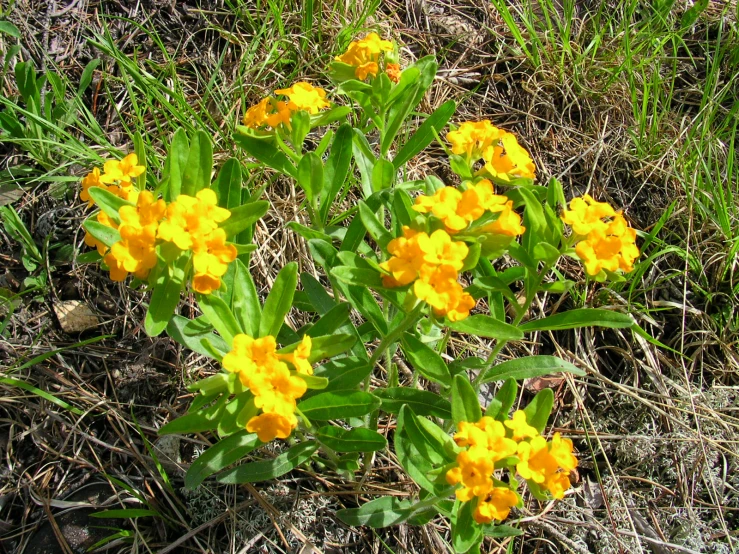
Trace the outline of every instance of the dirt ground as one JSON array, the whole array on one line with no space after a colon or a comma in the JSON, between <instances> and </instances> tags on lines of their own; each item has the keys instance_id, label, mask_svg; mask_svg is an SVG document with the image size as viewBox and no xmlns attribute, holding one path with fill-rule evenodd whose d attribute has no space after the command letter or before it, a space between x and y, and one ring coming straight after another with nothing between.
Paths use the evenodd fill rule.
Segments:
<instances>
[{"instance_id":1,"label":"dirt ground","mask_svg":"<svg viewBox=\"0 0 739 554\"><path fill-rule=\"evenodd\" d=\"M513 38L496 10L482 2L400 1L383 1L364 27L377 28L403 42L406 61L434 52L440 60L439 75L421 108L427 114L451 97L460 103L455 122L484 117L515 133L532 154L542 180L557 175L570 197L585 192L623 208L634 228L650 233L673 201L677 201L659 236L666 242L687 237L700 265L669 251L658 254L633 287L587 285L574 267L560 268L581 282L580 299L545 297L533 307L538 315L586 301L590 306L645 307L650 311L632 313L642 327L666 347L658 347L630 331L592 330L546 333L535 341L510 345L504 355L555 354L588 371L587 377L538 379L526 383L523 403L544 386L555 389L552 429L573 438L580 462L573 493L560 502L544 505L531 497L517 514L526 535L514 540L487 539L483 552L668 553L731 553L739 549L739 390L736 328L724 314L733 301L731 276L736 260L722 259L721 237L711 225L693 220L682 185L667 164L635 156L631 143L632 110L627 92L615 85L605 91L573 89L555 68L530 69L523 56L510 55ZM101 268L77 263L66 243L81 247L86 209L76 198L78 177L88 169L75 160L45 168L19 145L0 140L1 180L25 170L24 195L12 203L43 255L44 263L31 270L24 263L24 246L0 226L0 293L13 299L0 309L0 474L0 552L26 554L83 552L102 540L109 552L448 552L449 526L439 518L422 527L400 526L382 530L347 527L332 514L341 507L355 507L380 492L408 496L418 492L390 452L379 453L362 488L316 466L296 471L278 482L236 487L208 481L192 492L182 486L186 467L214 440L210 436L157 437L160 426L186 411L192 397L185 384L218 368L164 336L151 338L144 334L145 294L110 281ZM130 148L127 130L137 118L118 64L88 40L105 31L119 50L154 71L166 64L161 52L169 52L194 105L210 111L218 161L234 152L227 139L236 104L207 99L202 75L233 76L256 33L241 12L261 13L263 3L175 1L16 0L7 15L22 33L20 55L40 68L58 71L76 84L89 60L102 60L83 99L113 147ZM295 259L310 270L310 257L302 241L281 225L302 216L291 185L276 179L264 193L273 207L257 228L253 273L264 295L283 263ZM323 5L323 43L285 65L273 65L244 94L250 102L294 71L320 79L319 50L334 46L341 27L330 7ZM448 181L442 149L432 146L410 168L410 177L433 173ZM169 128L152 114L137 122L152 132L154 146L164 151ZM90 516L103 508L152 510L137 519L98 519ZM700 74L688 74L676 121L700 92ZM63 312L64 307L100 323L80 334ZM473 354L464 340L452 338L447 354ZM13 74L3 74L3 95L15 96ZM40 274L47 280L34 292L17 296ZM295 11L284 18L288 31L300 26L300 13ZM193 298L185 298L182 315L196 316ZM279 445L259 451L253 459L273 456ZM665 140L680 138L674 128L664 127ZM577 5L577 17L584 17L591 4ZM480 339L473 346L483 353L488 346ZM61 404L49 400L35 391L51 393ZM15 386L10 376L35 388Z\"/></svg>"}]
</instances>

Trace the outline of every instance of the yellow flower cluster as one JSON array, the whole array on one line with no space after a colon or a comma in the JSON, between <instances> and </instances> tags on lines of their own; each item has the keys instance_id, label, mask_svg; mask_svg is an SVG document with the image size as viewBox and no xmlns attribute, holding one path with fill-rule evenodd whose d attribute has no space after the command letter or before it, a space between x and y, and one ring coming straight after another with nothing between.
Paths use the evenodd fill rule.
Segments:
<instances>
[{"instance_id":1,"label":"yellow flower cluster","mask_svg":"<svg viewBox=\"0 0 739 554\"><path fill-rule=\"evenodd\" d=\"M121 160L109 160L104 163L102 175L99 168L95 168L81 180L82 189L80 196L81 200L87 202L90 207L95 204L89 193L89 188L94 187L104 188L112 193L126 200L136 202L137 190L133 185L132 179L138 177L145 171L145 167L138 164L138 159L136 153L130 153Z\"/></svg>"},{"instance_id":2,"label":"yellow flower cluster","mask_svg":"<svg viewBox=\"0 0 739 554\"><path fill-rule=\"evenodd\" d=\"M437 230L430 235L403 226L403 236L393 239L388 245L388 250L392 257L379 266L390 274L383 277L383 284L387 287L405 286L412 283L415 296L431 305L436 316L445 316L451 321L458 321L467 317L475 304L474 298L463 290L457 279L469 250L465 243L452 240L450 235L444 230Z\"/></svg>"},{"instance_id":3,"label":"yellow flower cluster","mask_svg":"<svg viewBox=\"0 0 739 554\"><path fill-rule=\"evenodd\" d=\"M340 56L336 57L336 61L344 63L355 67L355 75L358 79L364 81L369 75L376 77L379 70L379 59L382 52L389 52L393 50L393 45L391 41L384 40L376 33L372 32L360 40L351 42L346 52ZM396 64L388 64L386 70L391 80L399 79L399 66Z\"/></svg>"},{"instance_id":4,"label":"yellow flower cluster","mask_svg":"<svg viewBox=\"0 0 739 554\"><path fill-rule=\"evenodd\" d=\"M226 273L228 266L237 256L236 247L232 244L226 244L226 233L217 225L230 217L230 211L217 206L217 197L212 189L203 189L197 193L195 197L181 194L167 206L167 218L159 227L157 237L163 240L173 242L180 250L193 250L193 265L195 272L192 285L194 290L203 294L209 294L220 287L220 277Z\"/></svg>"},{"instance_id":5,"label":"yellow flower cluster","mask_svg":"<svg viewBox=\"0 0 739 554\"><path fill-rule=\"evenodd\" d=\"M144 172L144 167L136 165L138 161L135 154L130 154L120 161L105 162L103 175L97 167L82 179L81 200L94 204L88 190L94 186L105 188L115 194L136 204L135 206L122 206L119 210L120 225L102 211L96 216L99 223L119 231L121 239L109 248L87 232L84 240L86 244L97 249L110 269L110 278L115 281L124 281L130 272L139 279L145 279L158 260L156 249L158 239L172 242L182 250L192 250L195 273L193 280L193 289L204 294L209 294L220 287L220 277L224 275L228 266L237 256L236 246L226 243L226 233L217 225L231 216L229 210L218 207L216 193L210 189L200 190L195 197L180 194L175 201L168 205L148 191L139 191L132 185L132 179Z\"/></svg>"},{"instance_id":6,"label":"yellow flower cluster","mask_svg":"<svg viewBox=\"0 0 739 554\"><path fill-rule=\"evenodd\" d=\"M505 196L495 194L492 183L485 179L473 185L468 185L464 192L452 187L443 187L437 190L433 196L422 195L416 198L413 209L421 213L431 213L443 222L448 233L453 234L464 230L473 222L480 218L487 211L500 214L497 220L484 227L481 231L509 236L522 235L526 228L521 225L521 218L513 209L513 203Z\"/></svg>"},{"instance_id":7,"label":"yellow flower cluster","mask_svg":"<svg viewBox=\"0 0 739 554\"><path fill-rule=\"evenodd\" d=\"M596 201L588 194L575 198L569 202L569 209L563 212L562 220L572 227L573 232L579 240L576 245L576 252L585 265L586 272L592 276L598 275L603 269L614 272L620 269L627 273L633 270L633 264L640 254L635 242L637 232L628 225L621 211L616 212L609 204Z\"/></svg>"},{"instance_id":8,"label":"yellow flower cluster","mask_svg":"<svg viewBox=\"0 0 739 554\"><path fill-rule=\"evenodd\" d=\"M521 477L534 482L546 489L556 498L562 498L566 489L570 487L569 474L578 464L572 452L572 442L556 433L549 444L536 429L527 423L525 413L519 409L509 421L501 422L486 416L475 423L460 422L454 439L459 447L468 447L457 455L457 466L446 472L446 480L450 485L463 484L454 494L462 503L477 498L477 505L472 517L479 523L489 523L494 520L503 521L508 515L511 508L519 503L520 498L516 492L499 481L494 481L495 463L510 458L509 470L514 464Z\"/></svg>"},{"instance_id":9,"label":"yellow flower cluster","mask_svg":"<svg viewBox=\"0 0 739 554\"><path fill-rule=\"evenodd\" d=\"M243 119L243 124L249 128L258 129L267 126L276 129L280 124L284 125L287 129L291 129L291 120L292 114L298 111L305 111L313 115L326 108L330 107L330 103L326 99L326 92L322 89L305 82L297 82L291 88L275 90L275 95L283 95L288 97L288 101L277 100L271 97L267 97L248 109Z\"/></svg>"},{"instance_id":10,"label":"yellow flower cluster","mask_svg":"<svg viewBox=\"0 0 739 554\"><path fill-rule=\"evenodd\" d=\"M308 360L312 346L310 337L305 335L302 342L291 354L278 354L275 337L269 336L256 339L244 334L234 336L233 350L224 356L222 364L227 371L237 374L242 384L254 394L255 406L263 412L251 418L246 424L246 429L250 432L256 433L262 442L268 442L277 438L286 439L297 425L297 419L295 415L296 401L307 391L306 381L291 372L286 362L292 365L297 373L310 375L314 372Z\"/></svg>"},{"instance_id":11,"label":"yellow flower cluster","mask_svg":"<svg viewBox=\"0 0 739 554\"><path fill-rule=\"evenodd\" d=\"M535 178L535 167L529 153L518 142L515 136L511 133L493 126L489 120L462 123L456 131L449 132L446 137L452 147L452 153L464 156L470 165L481 159L485 162L484 171L497 178L508 181L512 177Z\"/></svg>"}]
</instances>

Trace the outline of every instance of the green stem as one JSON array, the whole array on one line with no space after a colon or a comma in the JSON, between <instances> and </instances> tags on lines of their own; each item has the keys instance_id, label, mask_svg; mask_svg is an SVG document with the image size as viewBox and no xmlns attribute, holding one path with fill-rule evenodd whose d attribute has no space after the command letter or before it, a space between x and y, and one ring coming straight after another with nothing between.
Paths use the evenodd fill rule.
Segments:
<instances>
[{"instance_id":1,"label":"green stem","mask_svg":"<svg viewBox=\"0 0 739 554\"><path fill-rule=\"evenodd\" d=\"M547 263L541 272L539 272L535 284L530 289L526 291L526 298L523 306L514 306L517 315L512 323L513 326L517 326L529 310L539 290L539 288L544 278L551 268ZM496 359L498 355L507 344L509 340L499 340L491 352L487 359L485 367L481 370L472 382L473 389L478 393L482 378Z\"/></svg>"},{"instance_id":2,"label":"green stem","mask_svg":"<svg viewBox=\"0 0 739 554\"><path fill-rule=\"evenodd\" d=\"M370 358L369 365L373 367L387 349L389 347L398 340L403 333L414 323L423 308L424 304L423 302L419 302L405 317L396 328L387 334L382 340L380 344L373 353L372 357Z\"/></svg>"}]
</instances>

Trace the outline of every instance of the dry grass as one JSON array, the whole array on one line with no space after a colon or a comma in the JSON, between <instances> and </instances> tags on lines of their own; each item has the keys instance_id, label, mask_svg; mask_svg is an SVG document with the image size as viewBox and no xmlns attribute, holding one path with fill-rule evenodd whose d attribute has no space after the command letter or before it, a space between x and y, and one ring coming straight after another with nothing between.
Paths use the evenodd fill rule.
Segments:
<instances>
[{"instance_id":1,"label":"dry grass","mask_svg":"<svg viewBox=\"0 0 739 554\"><path fill-rule=\"evenodd\" d=\"M529 382L521 400L524 404L538 386L553 386L557 398L551 427L574 439L581 463L575 490L562 502L544 505L529 497L519 516L527 534L519 540L487 540L484 552L669 553L736 552L739 523L739 365L733 291L736 257L727 255L725 239L711 222L700 219L675 170L688 125L677 110L662 123L653 158L636 155L631 133L635 123L627 82L620 80L603 90L606 61L534 68L513 51L514 41L498 13L483 3L387 1L368 23L403 39L405 60L436 52L442 61L438 79L421 108L427 113L451 97L460 103L455 121L485 117L516 133L534 157L542 180L554 175L564 181L569 196L585 191L623 207L635 227L648 233L673 201L678 202L658 237L679 250L662 252L655 242L647 254L657 254L633 288L588 285L574 267L561 268L581 285L565 299L543 297L534 305L535 316L585 304L631 311L645 329L670 349L660 348L631 333L595 330L549 333L507 347L504 357L553 353L587 370L587 378ZM165 338L148 338L143 331L143 296L111 281L98 268L52 261L48 297L22 297L0 341L0 368L78 409L78 414L9 384L0 384L0 549L4 552L76 552L113 533L88 516L102 507L155 509L157 517L104 522L126 533L106 547L116 552L445 552L450 530L440 519L419 528L404 525L380 531L347 528L331 514L340 507L357 505L377 494L412 495L418 490L403 473L392 452L379 453L361 489L316 465L277 482L236 488L208 481L192 493L181 488L184 469L213 439L200 436L161 441L156 430L189 406L185 384L217 368ZM228 138L244 107L296 75L321 82L319 74L347 22L336 10L324 5L320 41L300 50L300 12L284 11L284 33L262 28L270 13L224 1L202 10L186 2L171 5L80 2L64 5L19 1L10 16L23 32L24 56L43 68L53 64L76 81L85 60L98 55L84 40L107 25L118 48L152 70L171 64L182 99L202 115L200 122L187 115L189 125L203 125L216 135L220 160L234 151ZM298 259L302 270L318 275L303 240L284 228L286 222L304 219L300 195L292 184L255 171L254 184L271 179L265 195L273 207L257 227L252 271L263 295L285 262ZM114 147L126 144L126 127L148 132L152 151L162 153L173 127L162 102L153 102L149 111L138 111L115 62L106 55L87 101ZM79 340L62 332L51 311L55 301L80 299L96 311L103 322L91 335L107 335L101 342L69 349L16 372L26 360ZM49 182L40 171L36 187L16 207L39 243L44 240L36 228L40 215L70 202L49 192ZM19 245L0 229L0 258L6 270L1 287L17 293L24 276ZM433 173L448 180L442 149L433 146L409 167L409 179ZM451 337L446 357L487 353L491 345L475 337ZM34 163L23 151L7 146L3 167ZM701 91L699 74L680 97L686 105ZM588 10L583 5L575 22L576 34L585 33ZM102 18L103 13L128 18L159 34L150 35L126 19ZM378 427L392 436L394 421L387 419ZM196 315L189 298L182 315ZM71 216L80 222L84 212L76 207ZM12 80L6 76L2 89L12 91Z\"/></svg>"}]
</instances>

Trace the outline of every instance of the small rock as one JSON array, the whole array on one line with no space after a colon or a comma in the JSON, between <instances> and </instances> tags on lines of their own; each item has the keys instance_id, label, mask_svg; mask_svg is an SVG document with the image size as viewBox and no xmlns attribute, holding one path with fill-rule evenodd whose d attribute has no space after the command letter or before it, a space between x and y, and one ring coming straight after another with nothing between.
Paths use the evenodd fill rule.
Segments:
<instances>
[{"instance_id":1,"label":"small rock","mask_svg":"<svg viewBox=\"0 0 739 554\"><path fill-rule=\"evenodd\" d=\"M69 300L54 304L53 308L62 330L67 333L79 333L98 326L100 322L99 318L92 311L87 304L77 300Z\"/></svg>"}]
</instances>

